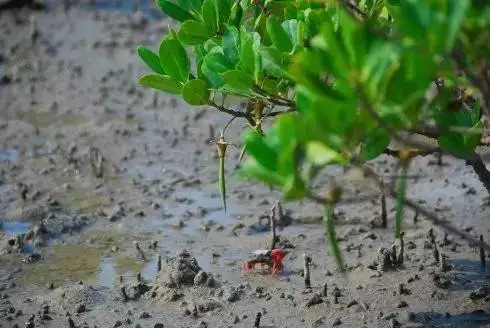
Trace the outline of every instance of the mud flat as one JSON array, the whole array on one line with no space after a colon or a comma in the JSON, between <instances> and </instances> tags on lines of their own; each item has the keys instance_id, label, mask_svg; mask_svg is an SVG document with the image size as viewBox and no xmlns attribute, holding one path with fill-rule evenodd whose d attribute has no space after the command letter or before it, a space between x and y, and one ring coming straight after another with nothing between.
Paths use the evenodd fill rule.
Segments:
<instances>
[{"instance_id":1,"label":"mud flat","mask_svg":"<svg viewBox=\"0 0 490 328\"><path fill-rule=\"evenodd\" d=\"M387 200L389 228L378 229L381 212L378 196L338 207L338 234L347 266L346 274L339 273L326 246L320 207L310 203L283 204L288 218L278 228L280 245L289 251L282 274L242 273L241 264L253 250L269 247L268 224L259 218L268 214L280 195L250 182L239 182L231 178L237 162L232 159L227 163L230 196L228 213L222 212L216 186L216 160L214 150L208 143L210 125L223 126L227 119L209 109L191 109L175 98L144 89L136 84L137 76L145 72L134 51L138 44L155 45L171 22L155 13L149 1L142 1L141 11L133 13L132 1L122 1L122 7L107 1L96 1L98 8L85 3L67 8L47 0L47 10L20 9L0 11L0 327L252 327L259 312L261 327L480 327L490 324L490 265L483 269L476 245L449 234L424 219L413 220L414 213L406 211L403 264L383 255L395 244L399 257L400 241L394 239L391 222L394 216L393 203ZM408 194L438 214L440 218L475 236L490 240L489 201L471 169L459 161L444 157L444 166L433 165L434 157L419 157L413 164ZM347 186L360 195L377 195L374 187L357 179ZM369 165L389 176L395 165L388 156ZM311 288L304 287L303 253L311 256ZM90 161L96 156L103 158L96 177ZM236 124L230 136L240 143L240 124ZM443 266L434 256L436 248L448 261ZM330 176L339 176L336 168Z\"/></svg>"}]
</instances>

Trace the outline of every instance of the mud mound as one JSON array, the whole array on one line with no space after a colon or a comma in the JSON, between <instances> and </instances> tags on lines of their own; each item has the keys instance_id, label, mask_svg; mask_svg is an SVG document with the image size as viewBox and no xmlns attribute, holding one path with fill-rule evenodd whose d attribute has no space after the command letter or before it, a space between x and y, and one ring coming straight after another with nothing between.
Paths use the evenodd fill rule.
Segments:
<instances>
[{"instance_id":1,"label":"mud mound","mask_svg":"<svg viewBox=\"0 0 490 328\"><path fill-rule=\"evenodd\" d=\"M86 306L90 306L98 304L105 300L105 296L91 286L81 285L73 285L65 287L61 287L57 289L43 299L43 303L47 303L51 305L51 307L66 311L75 312L81 305Z\"/></svg>"},{"instance_id":2,"label":"mud mound","mask_svg":"<svg viewBox=\"0 0 490 328\"><path fill-rule=\"evenodd\" d=\"M204 299L209 299L209 295L212 294L210 288L216 287L217 283L213 276L207 273L201 269L196 260L187 250L182 250L177 253L175 257L169 259L162 269L162 270L155 280L152 290L149 294L152 299L167 302L173 302L185 299L190 304L194 304L198 303ZM216 304L201 306L201 312L205 312L204 310L211 311L222 306L215 305L220 303L215 301Z\"/></svg>"},{"instance_id":3,"label":"mud mound","mask_svg":"<svg viewBox=\"0 0 490 328\"><path fill-rule=\"evenodd\" d=\"M195 258L191 256L187 250L180 250L175 257L169 259L165 266L157 277L156 282L157 284L161 284L169 288L177 288L183 286L190 286L194 285L194 280L196 276L201 270Z\"/></svg>"}]
</instances>

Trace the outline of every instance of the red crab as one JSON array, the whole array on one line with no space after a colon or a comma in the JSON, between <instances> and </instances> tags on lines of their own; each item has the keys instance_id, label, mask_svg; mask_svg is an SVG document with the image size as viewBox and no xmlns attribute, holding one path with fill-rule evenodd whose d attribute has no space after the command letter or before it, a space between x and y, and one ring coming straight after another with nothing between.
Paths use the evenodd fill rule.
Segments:
<instances>
[{"instance_id":1,"label":"red crab","mask_svg":"<svg viewBox=\"0 0 490 328\"><path fill-rule=\"evenodd\" d=\"M283 249L279 248L280 249L266 250L258 250L254 252L252 257L245 261L242 265L242 270L245 272L249 272L255 269L256 264L260 264L262 269L265 265L272 270L273 275L280 273L283 269L283 265L282 261L287 254Z\"/></svg>"}]
</instances>

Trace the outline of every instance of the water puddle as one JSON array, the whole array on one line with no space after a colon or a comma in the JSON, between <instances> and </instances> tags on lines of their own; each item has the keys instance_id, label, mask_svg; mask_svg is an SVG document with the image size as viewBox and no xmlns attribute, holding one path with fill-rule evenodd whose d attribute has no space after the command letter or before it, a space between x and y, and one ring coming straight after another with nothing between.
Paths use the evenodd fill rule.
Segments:
<instances>
[{"instance_id":1,"label":"water puddle","mask_svg":"<svg viewBox=\"0 0 490 328\"><path fill-rule=\"evenodd\" d=\"M427 313L417 314L417 318L419 315L424 319L414 321L429 325L431 327L447 327L470 328L481 328L488 327L488 324L490 324L490 314L486 313L482 312L476 312L467 314L463 314L451 316L447 316L437 313L433 313L429 312Z\"/></svg>"},{"instance_id":2,"label":"water puddle","mask_svg":"<svg viewBox=\"0 0 490 328\"><path fill-rule=\"evenodd\" d=\"M10 237L14 237L18 235L27 233L30 229L32 225L31 223L18 221L0 221L0 231L2 231L5 235Z\"/></svg>"},{"instance_id":3,"label":"water puddle","mask_svg":"<svg viewBox=\"0 0 490 328\"><path fill-rule=\"evenodd\" d=\"M58 114L47 111L33 110L29 110L24 112L20 113L20 119L29 123L37 127L45 128L50 126L54 124L69 125L77 125L85 123L87 119L81 116L73 114Z\"/></svg>"},{"instance_id":4,"label":"water puddle","mask_svg":"<svg viewBox=\"0 0 490 328\"><path fill-rule=\"evenodd\" d=\"M49 254L45 255L46 260L40 262L32 265L28 265L23 271L21 280L24 285L35 285L42 286L52 282L56 285L60 285L69 281L73 282L84 281L93 281L97 275L101 258L104 251L100 248L81 245L54 245L48 251Z\"/></svg>"},{"instance_id":5,"label":"water puddle","mask_svg":"<svg viewBox=\"0 0 490 328\"><path fill-rule=\"evenodd\" d=\"M155 19L162 18L163 16L162 12L158 9L154 3L154 0L138 0L140 1L132 0L94 0L93 4L87 5L87 8L102 11L119 11L125 13L130 13L134 11L134 7L135 3L139 2L139 9L145 17ZM48 0L44 2L50 7L48 8L53 8L62 4L59 0Z\"/></svg>"},{"instance_id":6,"label":"water puddle","mask_svg":"<svg viewBox=\"0 0 490 328\"><path fill-rule=\"evenodd\" d=\"M0 150L0 162L16 162L19 158L19 151L16 149L6 149L4 150Z\"/></svg>"},{"instance_id":7,"label":"water puddle","mask_svg":"<svg viewBox=\"0 0 490 328\"><path fill-rule=\"evenodd\" d=\"M62 193L57 194L58 199L62 206L67 208L74 209L79 214L86 214L93 213L108 204L107 199L102 195L96 193L93 188L75 187L69 190Z\"/></svg>"},{"instance_id":8,"label":"water puddle","mask_svg":"<svg viewBox=\"0 0 490 328\"><path fill-rule=\"evenodd\" d=\"M155 257L147 261L139 260L133 257L118 255L116 256L104 257L99 268L96 280L96 284L105 287L111 288L115 286L119 283L119 277L122 276L125 281L134 280L137 273L141 273L143 280L151 281L157 276L157 258Z\"/></svg>"}]
</instances>

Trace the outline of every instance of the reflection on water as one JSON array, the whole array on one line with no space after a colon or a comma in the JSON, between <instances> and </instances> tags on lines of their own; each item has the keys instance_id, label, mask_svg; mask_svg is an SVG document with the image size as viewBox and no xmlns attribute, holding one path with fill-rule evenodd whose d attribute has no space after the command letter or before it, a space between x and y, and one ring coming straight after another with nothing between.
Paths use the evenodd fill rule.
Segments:
<instances>
[{"instance_id":1,"label":"reflection on water","mask_svg":"<svg viewBox=\"0 0 490 328\"><path fill-rule=\"evenodd\" d=\"M156 256L149 260L145 261L123 256L118 256L114 257L104 257L100 265L96 280L96 284L105 287L111 288L118 284L119 276L122 276L124 280L133 280L138 272L140 272L144 280L148 281L152 281L157 274L157 258Z\"/></svg>"},{"instance_id":2,"label":"reflection on water","mask_svg":"<svg viewBox=\"0 0 490 328\"><path fill-rule=\"evenodd\" d=\"M27 222L13 221L0 221L0 231L3 231L4 234L8 236L15 236L26 233L30 230L32 224Z\"/></svg>"},{"instance_id":3,"label":"reflection on water","mask_svg":"<svg viewBox=\"0 0 490 328\"><path fill-rule=\"evenodd\" d=\"M139 10L148 18L154 18L152 19L162 18L163 16L162 12L158 9L154 3L154 0L138 0L140 1L132 0L94 0L93 5L89 5L89 8L91 8L102 11L107 10L114 11L118 11L126 13L130 13L135 10L135 4L139 2ZM62 2L58 0L47 0L46 4L51 8L62 5Z\"/></svg>"},{"instance_id":4,"label":"reflection on water","mask_svg":"<svg viewBox=\"0 0 490 328\"><path fill-rule=\"evenodd\" d=\"M19 158L19 151L16 149L3 149L5 150L0 150L0 162L14 162L18 160Z\"/></svg>"}]
</instances>

